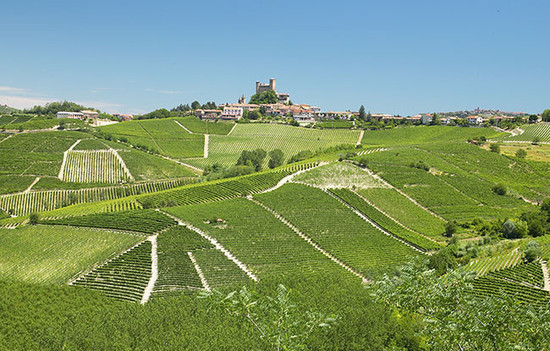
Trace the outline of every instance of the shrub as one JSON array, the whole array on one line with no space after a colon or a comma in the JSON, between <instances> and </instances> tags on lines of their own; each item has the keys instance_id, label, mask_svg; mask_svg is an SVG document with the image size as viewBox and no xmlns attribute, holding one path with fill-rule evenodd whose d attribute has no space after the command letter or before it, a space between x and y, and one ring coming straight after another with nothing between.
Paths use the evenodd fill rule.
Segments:
<instances>
[{"instance_id":1,"label":"shrub","mask_svg":"<svg viewBox=\"0 0 550 351\"><path fill-rule=\"evenodd\" d=\"M495 143L491 144L490 145L490 151L496 153L500 153L500 145Z\"/></svg>"},{"instance_id":2,"label":"shrub","mask_svg":"<svg viewBox=\"0 0 550 351\"><path fill-rule=\"evenodd\" d=\"M528 227L526 222L519 220L511 220L509 219L503 223L502 229L503 237L510 239L522 238L526 236L528 231Z\"/></svg>"},{"instance_id":3,"label":"shrub","mask_svg":"<svg viewBox=\"0 0 550 351\"><path fill-rule=\"evenodd\" d=\"M541 252L540 247L538 242L532 241L528 243L524 252L524 257L527 262L531 262L538 258L540 256Z\"/></svg>"},{"instance_id":4,"label":"shrub","mask_svg":"<svg viewBox=\"0 0 550 351\"><path fill-rule=\"evenodd\" d=\"M518 149L515 154L516 157L524 159L527 155L527 152L523 149Z\"/></svg>"},{"instance_id":5,"label":"shrub","mask_svg":"<svg viewBox=\"0 0 550 351\"><path fill-rule=\"evenodd\" d=\"M500 195L506 195L507 191L507 189L505 185L501 183L497 184L495 184L492 188L492 190L495 194Z\"/></svg>"},{"instance_id":6,"label":"shrub","mask_svg":"<svg viewBox=\"0 0 550 351\"><path fill-rule=\"evenodd\" d=\"M534 137L532 141L533 146L534 145L538 145L541 140L540 137L536 136L538 137Z\"/></svg>"},{"instance_id":7,"label":"shrub","mask_svg":"<svg viewBox=\"0 0 550 351\"><path fill-rule=\"evenodd\" d=\"M447 237L451 237L456 233L458 226L456 222L457 221L449 221L445 226L445 231L444 235Z\"/></svg>"},{"instance_id":8,"label":"shrub","mask_svg":"<svg viewBox=\"0 0 550 351\"><path fill-rule=\"evenodd\" d=\"M39 223L39 217L37 213L31 213L29 219L29 224L31 225L35 225Z\"/></svg>"}]
</instances>

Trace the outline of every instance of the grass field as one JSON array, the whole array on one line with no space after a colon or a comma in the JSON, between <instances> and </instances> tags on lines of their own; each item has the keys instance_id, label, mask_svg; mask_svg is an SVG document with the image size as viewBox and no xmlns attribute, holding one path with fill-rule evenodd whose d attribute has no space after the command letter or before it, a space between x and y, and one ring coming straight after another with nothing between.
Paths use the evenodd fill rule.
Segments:
<instances>
[{"instance_id":1,"label":"grass field","mask_svg":"<svg viewBox=\"0 0 550 351\"><path fill-rule=\"evenodd\" d=\"M0 277L4 279L15 279L27 282L57 284L64 284L77 273L91 268L96 263L101 262L138 242L141 238L137 236L111 231L51 226L25 226L14 230L0 229Z\"/></svg>"},{"instance_id":2,"label":"grass field","mask_svg":"<svg viewBox=\"0 0 550 351\"><path fill-rule=\"evenodd\" d=\"M358 140L360 131L342 130L323 130L293 127L288 125L266 124L238 124L230 135L210 135L208 159L190 159L186 162L199 167L203 167L217 163L227 166L234 165L243 150L252 150L260 148L268 152L277 149L283 150L285 160L303 150L315 151L333 146L345 144L353 146Z\"/></svg>"},{"instance_id":3,"label":"grass field","mask_svg":"<svg viewBox=\"0 0 550 351\"><path fill-rule=\"evenodd\" d=\"M337 162L339 163L332 163L318 167L293 177L292 181L294 182L303 183L322 188L376 188L387 187L384 183L359 167L349 163Z\"/></svg>"},{"instance_id":4,"label":"grass field","mask_svg":"<svg viewBox=\"0 0 550 351\"><path fill-rule=\"evenodd\" d=\"M203 121L195 117L183 117L173 119L180 123L192 132L202 134L214 134L227 135L234 125L234 122L218 121L212 122L207 120Z\"/></svg>"},{"instance_id":5,"label":"grass field","mask_svg":"<svg viewBox=\"0 0 550 351\"><path fill-rule=\"evenodd\" d=\"M118 152L120 156L124 161L130 172L136 180L153 180L180 177L193 177L197 176L196 172L187 167L181 165L154 155L149 154L138 150L123 150Z\"/></svg>"}]
</instances>

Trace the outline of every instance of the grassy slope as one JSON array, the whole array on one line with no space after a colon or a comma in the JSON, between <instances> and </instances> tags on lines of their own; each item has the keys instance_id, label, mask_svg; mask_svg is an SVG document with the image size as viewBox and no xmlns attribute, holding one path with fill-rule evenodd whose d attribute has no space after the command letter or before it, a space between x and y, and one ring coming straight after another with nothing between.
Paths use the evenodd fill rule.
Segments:
<instances>
[{"instance_id":1,"label":"grassy slope","mask_svg":"<svg viewBox=\"0 0 550 351\"><path fill-rule=\"evenodd\" d=\"M203 121L195 117L183 117L181 118L174 118L192 132L194 133L207 134L217 134L224 135L228 134L235 124L231 122L225 122L219 121L215 122Z\"/></svg>"},{"instance_id":2,"label":"grassy slope","mask_svg":"<svg viewBox=\"0 0 550 351\"><path fill-rule=\"evenodd\" d=\"M14 230L0 229L0 277L20 280L28 282L62 284L66 282L77 273L86 269L131 246L143 238L133 235L86 229L62 227L38 226L25 226Z\"/></svg>"},{"instance_id":3,"label":"grassy slope","mask_svg":"<svg viewBox=\"0 0 550 351\"><path fill-rule=\"evenodd\" d=\"M361 188L375 188L386 187L385 184L357 166L349 163L337 162L339 163L332 163L318 167L298 175L291 179L296 182L304 183L318 187L325 188L350 188L354 187Z\"/></svg>"}]
</instances>

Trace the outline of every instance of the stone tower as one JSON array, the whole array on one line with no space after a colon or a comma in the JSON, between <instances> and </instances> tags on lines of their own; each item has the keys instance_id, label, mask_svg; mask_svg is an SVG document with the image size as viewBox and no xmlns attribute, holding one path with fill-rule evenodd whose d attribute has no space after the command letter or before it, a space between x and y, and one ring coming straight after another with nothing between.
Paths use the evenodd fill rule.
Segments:
<instances>
[{"instance_id":1,"label":"stone tower","mask_svg":"<svg viewBox=\"0 0 550 351\"><path fill-rule=\"evenodd\" d=\"M269 81L269 89L275 91L276 91L276 79L272 78Z\"/></svg>"}]
</instances>

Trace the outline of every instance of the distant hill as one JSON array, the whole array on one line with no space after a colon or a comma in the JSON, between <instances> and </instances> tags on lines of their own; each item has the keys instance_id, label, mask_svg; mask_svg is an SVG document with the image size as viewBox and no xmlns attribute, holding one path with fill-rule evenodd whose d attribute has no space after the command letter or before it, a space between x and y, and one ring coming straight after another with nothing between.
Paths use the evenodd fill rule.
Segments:
<instances>
[{"instance_id":1,"label":"distant hill","mask_svg":"<svg viewBox=\"0 0 550 351\"><path fill-rule=\"evenodd\" d=\"M0 114L10 114L18 112L20 112L20 110L10 107L6 105L0 105Z\"/></svg>"}]
</instances>

